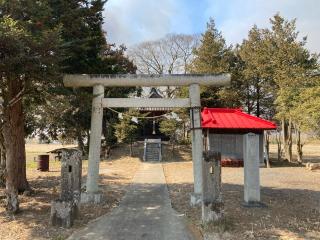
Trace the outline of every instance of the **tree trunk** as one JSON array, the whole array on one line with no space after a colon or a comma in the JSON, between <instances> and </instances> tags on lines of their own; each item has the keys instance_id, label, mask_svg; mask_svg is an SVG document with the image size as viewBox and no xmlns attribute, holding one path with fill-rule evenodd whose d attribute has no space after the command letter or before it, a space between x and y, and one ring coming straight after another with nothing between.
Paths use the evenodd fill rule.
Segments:
<instances>
[{"instance_id":1,"label":"tree trunk","mask_svg":"<svg viewBox=\"0 0 320 240\"><path fill-rule=\"evenodd\" d=\"M270 143L270 137L268 132L266 130L265 133L265 142L264 140L265 146L266 162L267 169L268 168L270 168L269 150L270 148L269 149Z\"/></svg>"},{"instance_id":2,"label":"tree trunk","mask_svg":"<svg viewBox=\"0 0 320 240\"><path fill-rule=\"evenodd\" d=\"M282 127L282 145L283 149L282 151L284 154L284 158L286 158L287 141L288 137L287 127L287 123L285 119L282 119L281 123Z\"/></svg>"},{"instance_id":3,"label":"tree trunk","mask_svg":"<svg viewBox=\"0 0 320 240\"><path fill-rule=\"evenodd\" d=\"M289 121L286 121L284 118L282 121L283 140L283 147L284 157L287 161L292 162L292 122L290 118Z\"/></svg>"},{"instance_id":4,"label":"tree trunk","mask_svg":"<svg viewBox=\"0 0 320 240\"><path fill-rule=\"evenodd\" d=\"M85 147L87 154L89 152L89 148L90 138L90 130L88 129L86 133L87 137L87 143Z\"/></svg>"},{"instance_id":5,"label":"tree trunk","mask_svg":"<svg viewBox=\"0 0 320 240\"><path fill-rule=\"evenodd\" d=\"M78 131L77 129L77 136L78 148L82 153L83 156L87 155L87 154L84 142L83 141L82 134L81 136L81 131Z\"/></svg>"},{"instance_id":6,"label":"tree trunk","mask_svg":"<svg viewBox=\"0 0 320 240\"><path fill-rule=\"evenodd\" d=\"M0 132L0 187L5 187L6 179L6 156L4 144L4 140L1 130ZM1 124L0 127L1 129Z\"/></svg>"},{"instance_id":7,"label":"tree trunk","mask_svg":"<svg viewBox=\"0 0 320 240\"><path fill-rule=\"evenodd\" d=\"M260 117L260 88L258 85L256 88L257 99L256 102L257 100L256 107L256 116L259 117Z\"/></svg>"},{"instance_id":8,"label":"tree trunk","mask_svg":"<svg viewBox=\"0 0 320 240\"><path fill-rule=\"evenodd\" d=\"M13 192L17 192L21 193L25 191L30 189L28 182L26 178L26 162L25 143L24 120L23 107L22 103L22 99L20 98L10 105L4 107L4 123L3 134L6 152L6 168L7 172L6 187L8 192L10 190L11 198L14 199ZM20 80L10 80L9 83L9 87L8 91L9 93L8 100L16 99L15 98L22 88Z\"/></svg>"},{"instance_id":9,"label":"tree trunk","mask_svg":"<svg viewBox=\"0 0 320 240\"><path fill-rule=\"evenodd\" d=\"M293 161L292 156L292 121L293 120L289 119L288 130L288 136L287 151L287 158L289 162L292 162Z\"/></svg>"},{"instance_id":10,"label":"tree trunk","mask_svg":"<svg viewBox=\"0 0 320 240\"><path fill-rule=\"evenodd\" d=\"M277 144L277 160L280 161L281 159L282 153L281 155L282 151L281 136L281 134L278 130L277 132L276 138Z\"/></svg>"},{"instance_id":11,"label":"tree trunk","mask_svg":"<svg viewBox=\"0 0 320 240\"><path fill-rule=\"evenodd\" d=\"M130 142L130 157L133 157L133 145L132 147L133 144L131 139Z\"/></svg>"},{"instance_id":12,"label":"tree trunk","mask_svg":"<svg viewBox=\"0 0 320 240\"><path fill-rule=\"evenodd\" d=\"M172 143L172 156L174 156L175 144L175 140L174 140L170 143Z\"/></svg>"},{"instance_id":13,"label":"tree trunk","mask_svg":"<svg viewBox=\"0 0 320 240\"><path fill-rule=\"evenodd\" d=\"M303 144L301 142L301 133L299 129L297 127L296 132L296 138L297 142L296 140L297 154L297 160L299 164L300 162L300 165L303 161Z\"/></svg>"}]
</instances>

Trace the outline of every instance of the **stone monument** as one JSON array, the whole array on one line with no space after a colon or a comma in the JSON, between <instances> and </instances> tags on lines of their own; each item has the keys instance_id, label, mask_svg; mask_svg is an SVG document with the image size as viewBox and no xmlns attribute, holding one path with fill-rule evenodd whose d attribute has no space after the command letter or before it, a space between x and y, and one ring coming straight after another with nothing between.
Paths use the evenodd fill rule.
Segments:
<instances>
[{"instance_id":1,"label":"stone monument","mask_svg":"<svg viewBox=\"0 0 320 240\"><path fill-rule=\"evenodd\" d=\"M82 155L81 151L74 149L69 149L62 152L61 165L61 189L60 198L52 201L51 206L51 224L68 228L72 226L74 220L78 215L79 211L79 207L81 195L81 183L82 161Z\"/></svg>"},{"instance_id":2,"label":"stone monument","mask_svg":"<svg viewBox=\"0 0 320 240\"><path fill-rule=\"evenodd\" d=\"M222 197L221 184L221 156L220 152L215 152L210 150L204 153L203 170L204 168L203 181L203 189L202 216L202 220L204 223L212 221L218 221L223 218L223 207L224 205Z\"/></svg>"}]
</instances>

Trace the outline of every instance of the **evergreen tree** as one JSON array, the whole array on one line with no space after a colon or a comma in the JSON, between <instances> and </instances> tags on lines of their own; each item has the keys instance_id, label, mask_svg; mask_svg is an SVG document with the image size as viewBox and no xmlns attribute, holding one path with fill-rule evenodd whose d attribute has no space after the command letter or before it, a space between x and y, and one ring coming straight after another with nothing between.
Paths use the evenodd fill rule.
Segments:
<instances>
[{"instance_id":1,"label":"evergreen tree","mask_svg":"<svg viewBox=\"0 0 320 240\"><path fill-rule=\"evenodd\" d=\"M289 21L277 14L270 21L272 25L272 31L266 33L267 37L269 54L271 56L270 63L270 67L273 72L273 77L278 89L275 102L277 106L277 117L282 123L283 136L285 158L290 161L292 161L292 130L295 124L298 129L298 118L301 113L297 115L294 110L299 104L299 96L302 90L303 89L311 87L311 80L308 74L317 68L318 55L311 55L305 47L306 41L306 37L301 41L298 40L298 32L296 29L296 20Z\"/></svg>"},{"instance_id":2,"label":"evergreen tree","mask_svg":"<svg viewBox=\"0 0 320 240\"><path fill-rule=\"evenodd\" d=\"M207 31L202 35L202 39L200 41L200 46L194 50L194 58L189 67L191 73L212 74L216 74L233 71L240 67L237 61L238 58L234 55L231 46L227 46L221 33L216 28L214 20L212 18L207 24ZM239 95L236 87L238 84L238 79L233 77L231 87L225 88L206 87L202 89L201 97L203 106L207 106L211 107L216 106L239 106Z\"/></svg>"},{"instance_id":3,"label":"evergreen tree","mask_svg":"<svg viewBox=\"0 0 320 240\"><path fill-rule=\"evenodd\" d=\"M29 189L29 185L26 178L26 167L24 119L24 107L23 100L27 98L31 98L39 94L44 90L54 81L57 76L58 71L59 49L60 44L59 29L51 26L51 11L45 1L40 2L31 0L17 1L0 1L0 4L0 82L0 96L3 100L3 122L2 131L6 153L6 168L7 172L6 185L8 195L7 208L9 211L16 212L19 207L16 193Z\"/></svg>"},{"instance_id":4,"label":"evergreen tree","mask_svg":"<svg viewBox=\"0 0 320 240\"><path fill-rule=\"evenodd\" d=\"M297 108L304 100L301 94L303 90L312 86L309 73L317 69L317 62L318 56L310 54L308 50L304 47L306 42L306 37L301 41L298 40L298 34L296 27L295 20L287 21L278 14L270 20L272 26L271 29L259 29L255 26L250 30L248 39L243 42L239 49L239 54L244 64L242 73L244 79L243 84L246 90L245 105L249 113L254 113L258 116L261 115L267 118L271 119L275 117L281 121L282 129L283 143L285 158L292 162L292 128L299 128L299 119L302 113L298 114Z\"/></svg>"},{"instance_id":5,"label":"evergreen tree","mask_svg":"<svg viewBox=\"0 0 320 240\"><path fill-rule=\"evenodd\" d=\"M170 137L170 141L172 148L172 155L174 152L174 148L177 141L178 133L178 129L182 128L181 127L182 122L180 122L176 119L175 118L171 118L169 119L163 119L160 123L160 129L159 127L160 132Z\"/></svg>"},{"instance_id":6,"label":"evergreen tree","mask_svg":"<svg viewBox=\"0 0 320 240\"><path fill-rule=\"evenodd\" d=\"M243 72L242 70L243 77L244 105L248 113L254 114L259 117L260 116L271 119L273 118L275 112L274 108L275 92L276 90L272 75L272 69L270 66L270 54L266 39L266 29L259 29L255 25L249 32L248 39L243 41L243 42L239 49L239 55L244 63Z\"/></svg>"},{"instance_id":7,"label":"evergreen tree","mask_svg":"<svg viewBox=\"0 0 320 240\"><path fill-rule=\"evenodd\" d=\"M137 123L132 122L132 116L138 116L139 112L135 110L131 109L129 111L125 112L122 119L115 126L115 135L119 141L117 142L128 143L130 144L130 156L133 156L133 150L132 146L137 136L137 132L138 128Z\"/></svg>"},{"instance_id":8,"label":"evergreen tree","mask_svg":"<svg viewBox=\"0 0 320 240\"><path fill-rule=\"evenodd\" d=\"M80 0L74 1L56 0L50 2L53 10L55 23L62 26L62 34L64 58L60 63L63 73L72 74L105 74L128 73L135 73L136 69L133 63L126 58L125 53L126 48L123 46L117 47L106 42L105 34L102 29L103 19L102 14L105 1L98 0L86 1ZM29 132L38 133L44 132L49 133L49 137L53 139L61 138L76 139L81 150L86 153L88 148L85 147L84 138L89 139L89 135L91 114L91 107L92 89L65 89L61 83L48 91L47 100L42 106L32 107L28 114L29 124ZM108 97L123 97L134 91L136 88L107 88L105 94ZM117 116L113 113L107 113L104 118L104 127ZM33 118L41 113L42 118ZM103 130L105 134L110 131ZM59 99L59 103L56 103L56 99Z\"/></svg>"}]
</instances>

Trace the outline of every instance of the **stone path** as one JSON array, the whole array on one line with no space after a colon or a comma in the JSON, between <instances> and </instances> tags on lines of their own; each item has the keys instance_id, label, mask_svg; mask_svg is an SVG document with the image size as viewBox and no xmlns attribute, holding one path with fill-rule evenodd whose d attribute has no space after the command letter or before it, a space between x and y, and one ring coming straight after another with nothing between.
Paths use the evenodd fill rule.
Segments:
<instances>
[{"instance_id":1,"label":"stone path","mask_svg":"<svg viewBox=\"0 0 320 240\"><path fill-rule=\"evenodd\" d=\"M133 182L119 206L110 213L99 218L91 223L85 228L74 233L68 240L193 240L195 239L189 231L184 222L182 217L177 214L172 208L161 163L143 163L133 179Z\"/></svg>"}]
</instances>

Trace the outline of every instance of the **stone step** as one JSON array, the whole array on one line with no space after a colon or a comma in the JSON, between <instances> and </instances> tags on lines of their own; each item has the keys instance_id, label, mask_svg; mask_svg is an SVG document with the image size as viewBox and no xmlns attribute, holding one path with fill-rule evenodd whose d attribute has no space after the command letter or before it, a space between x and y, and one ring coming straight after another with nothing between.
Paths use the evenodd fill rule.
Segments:
<instances>
[{"instance_id":1,"label":"stone step","mask_svg":"<svg viewBox=\"0 0 320 240\"><path fill-rule=\"evenodd\" d=\"M159 159L155 159L151 158L153 159L147 158L147 161L159 161Z\"/></svg>"},{"instance_id":2,"label":"stone step","mask_svg":"<svg viewBox=\"0 0 320 240\"><path fill-rule=\"evenodd\" d=\"M148 142L150 143L146 143L145 148L145 160L148 161L160 161L161 151L161 146L159 146L159 143Z\"/></svg>"},{"instance_id":3,"label":"stone step","mask_svg":"<svg viewBox=\"0 0 320 240\"><path fill-rule=\"evenodd\" d=\"M158 158L160 156L158 155L146 155L147 157L152 158Z\"/></svg>"},{"instance_id":4,"label":"stone step","mask_svg":"<svg viewBox=\"0 0 320 240\"><path fill-rule=\"evenodd\" d=\"M146 152L146 154L158 155L160 153L158 152Z\"/></svg>"},{"instance_id":5,"label":"stone step","mask_svg":"<svg viewBox=\"0 0 320 240\"><path fill-rule=\"evenodd\" d=\"M147 149L146 152L151 152L156 153L160 152L160 149L150 150Z\"/></svg>"}]
</instances>

